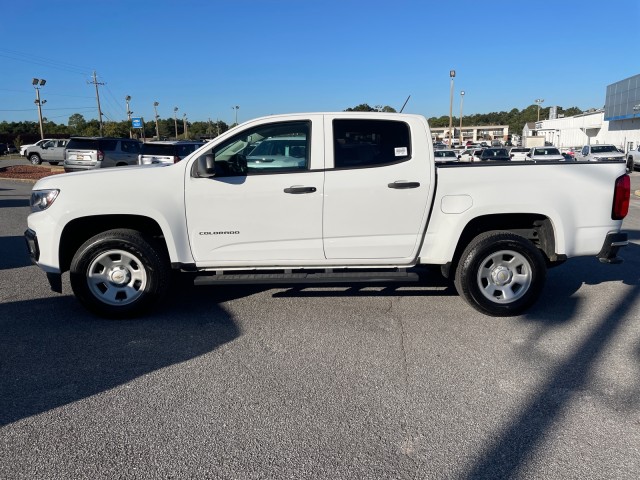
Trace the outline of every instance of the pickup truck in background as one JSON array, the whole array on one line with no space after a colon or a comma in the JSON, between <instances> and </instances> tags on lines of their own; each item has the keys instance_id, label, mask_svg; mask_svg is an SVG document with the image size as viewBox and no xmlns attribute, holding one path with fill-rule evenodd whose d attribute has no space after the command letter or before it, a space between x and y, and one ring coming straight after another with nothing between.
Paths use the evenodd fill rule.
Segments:
<instances>
[{"instance_id":1,"label":"pickup truck in background","mask_svg":"<svg viewBox=\"0 0 640 480\"><path fill-rule=\"evenodd\" d=\"M640 142L635 149L630 150L627 154L627 171L631 172L640 167Z\"/></svg>"},{"instance_id":2,"label":"pickup truck in background","mask_svg":"<svg viewBox=\"0 0 640 480\"><path fill-rule=\"evenodd\" d=\"M25 149L24 154L32 165L39 165L44 161L52 165L57 165L59 163L64 161L64 155L66 146L69 140L67 139L44 139L29 146Z\"/></svg>"},{"instance_id":3,"label":"pickup truck in background","mask_svg":"<svg viewBox=\"0 0 640 480\"><path fill-rule=\"evenodd\" d=\"M617 149L614 145L608 144L598 144L594 145L587 145L583 146L580 152L576 157L576 160L583 161L625 161L625 155Z\"/></svg>"},{"instance_id":4,"label":"pickup truck in background","mask_svg":"<svg viewBox=\"0 0 640 480\"><path fill-rule=\"evenodd\" d=\"M229 130L178 163L79 172L46 177L34 184L25 235L32 260L45 271L53 291L62 292L61 274L69 270L72 290L83 305L101 316L124 317L142 314L168 293L172 269L192 275L196 284L262 283L284 285L370 282L379 283L418 281L422 270L435 271L452 280L459 294L481 313L497 316L518 315L531 306L542 292L547 269L575 256L593 256L606 263L618 263L618 249L627 244L627 234L620 229L629 206L630 184L624 161L588 163L564 162L456 162L436 164L428 123L423 116L391 113L340 112L279 115L252 120Z\"/></svg>"}]
</instances>

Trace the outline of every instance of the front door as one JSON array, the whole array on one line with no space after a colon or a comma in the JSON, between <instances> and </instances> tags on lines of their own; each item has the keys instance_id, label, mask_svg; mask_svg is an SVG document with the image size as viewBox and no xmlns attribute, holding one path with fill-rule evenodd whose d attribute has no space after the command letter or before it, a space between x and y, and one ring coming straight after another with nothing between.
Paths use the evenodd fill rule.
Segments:
<instances>
[{"instance_id":1,"label":"front door","mask_svg":"<svg viewBox=\"0 0 640 480\"><path fill-rule=\"evenodd\" d=\"M322 244L323 164L322 122L308 118L296 120L256 124L211 148L201 156L210 155L215 164L215 176L211 178L198 178L192 174L186 180L186 201L187 225L194 257L199 267L256 265L277 266L295 263L316 263L324 259Z\"/></svg>"}]
</instances>

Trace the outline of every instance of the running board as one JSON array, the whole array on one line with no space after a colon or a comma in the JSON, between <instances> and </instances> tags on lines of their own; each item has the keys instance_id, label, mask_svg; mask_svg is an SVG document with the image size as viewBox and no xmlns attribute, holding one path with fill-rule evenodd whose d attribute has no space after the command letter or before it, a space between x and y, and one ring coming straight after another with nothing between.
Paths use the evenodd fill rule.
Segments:
<instances>
[{"instance_id":1,"label":"running board","mask_svg":"<svg viewBox=\"0 0 640 480\"><path fill-rule=\"evenodd\" d=\"M239 274L218 273L197 276L194 280L194 285L203 285L256 284L287 284L318 283L322 284L335 283L341 283L345 284L356 283L419 282L419 276L416 272L398 271L391 271L349 272L335 272L329 271L308 273L304 272L300 273L261 273Z\"/></svg>"}]
</instances>

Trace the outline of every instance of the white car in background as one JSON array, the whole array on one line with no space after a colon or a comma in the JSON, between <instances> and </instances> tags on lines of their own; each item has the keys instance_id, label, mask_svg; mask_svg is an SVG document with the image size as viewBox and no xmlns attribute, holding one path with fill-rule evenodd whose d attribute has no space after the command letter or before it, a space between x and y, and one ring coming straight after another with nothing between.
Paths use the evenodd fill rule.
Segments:
<instances>
[{"instance_id":1,"label":"white car in background","mask_svg":"<svg viewBox=\"0 0 640 480\"><path fill-rule=\"evenodd\" d=\"M566 161L565 157L561 154L558 148L554 147L533 147L526 155L526 161Z\"/></svg>"},{"instance_id":2,"label":"white car in background","mask_svg":"<svg viewBox=\"0 0 640 480\"><path fill-rule=\"evenodd\" d=\"M441 150L434 150L434 155L436 163L437 162L456 161L457 163L458 159L458 152L451 149L443 149Z\"/></svg>"},{"instance_id":3,"label":"white car in background","mask_svg":"<svg viewBox=\"0 0 640 480\"><path fill-rule=\"evenodd\" d=\"M483 148L472 148L462 151L458 157L459 161L464 162L475 162L480 161L479 157L483 150Z\"/></svg>"},{"instance_id":4,"label":"white car in background","mask_svg":"<svg viewBox=\"0 0 640 480\"><path fill-rule=\"evenodd\" d=\"M585 145L576 159L583 161L612 161L625 160L625 155L621 152L612 144L600 144L598 145Z\"/></svg>"},{"instance_id":5,"label":"white car in background","mask_svg":"<svg viewBox=\"0 0 640 480\"><path fill-rule=\"evenodd\" d=\"M527 160L527 153L529 153L530 149L525 147L512 147L509 152L512 161L523 161Z\"/></svg>"}]
</instances>

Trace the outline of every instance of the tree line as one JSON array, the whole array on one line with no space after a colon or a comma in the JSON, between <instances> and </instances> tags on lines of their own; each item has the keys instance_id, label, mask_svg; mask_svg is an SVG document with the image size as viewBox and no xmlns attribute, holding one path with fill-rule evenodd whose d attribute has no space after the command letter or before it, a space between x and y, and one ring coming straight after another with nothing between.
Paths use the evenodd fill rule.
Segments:
<instances>
[{"instance_id":1,"label":"tree line","mask_svg":"<svg viewBox=\"0 0 640 480\"><path fill-rule=\"evenodd\" d=\"M508 112L504 111L463 116L463 126L498 125L509 125L509 132L520 133L527 122L535 122L538 117L538 105L531 105L521 110L514 108ZM63 138L74 136L100 136L100 126L97 119L86 120L83 115L76 113L69 117L67 124L59 124L49 121L44 122L44 137ZM11 142L17 147L26 143L32 143L40 139L39 122L12 122L2 121L0 125L0 142ZM235 125L229 125L222 121L212 122L198 121L186 123L186 131L184 121L180 118L177 122L177 139L186 139L213 138ZM103 123L103 135L114 137L130 137L130 122L125 120L120 122L110 121ZM163 139L176 139L176 121L172 118L158 118L159 137ZM144 121L144 129L131 129L133 137L150 139L156 136L156 120ZM396 112L393 107L377 105L372 107L365 103L344 110L349 111ZM431 127L449 127L449 116L427 118ZM557 113L571 116L583 113L578 107L563 108L558 106ZM540 119L548 118L550 107L540 108ZM454 126L459 126L460 118L454 116L452 122Z\"/></svg>"}]
</instances>

